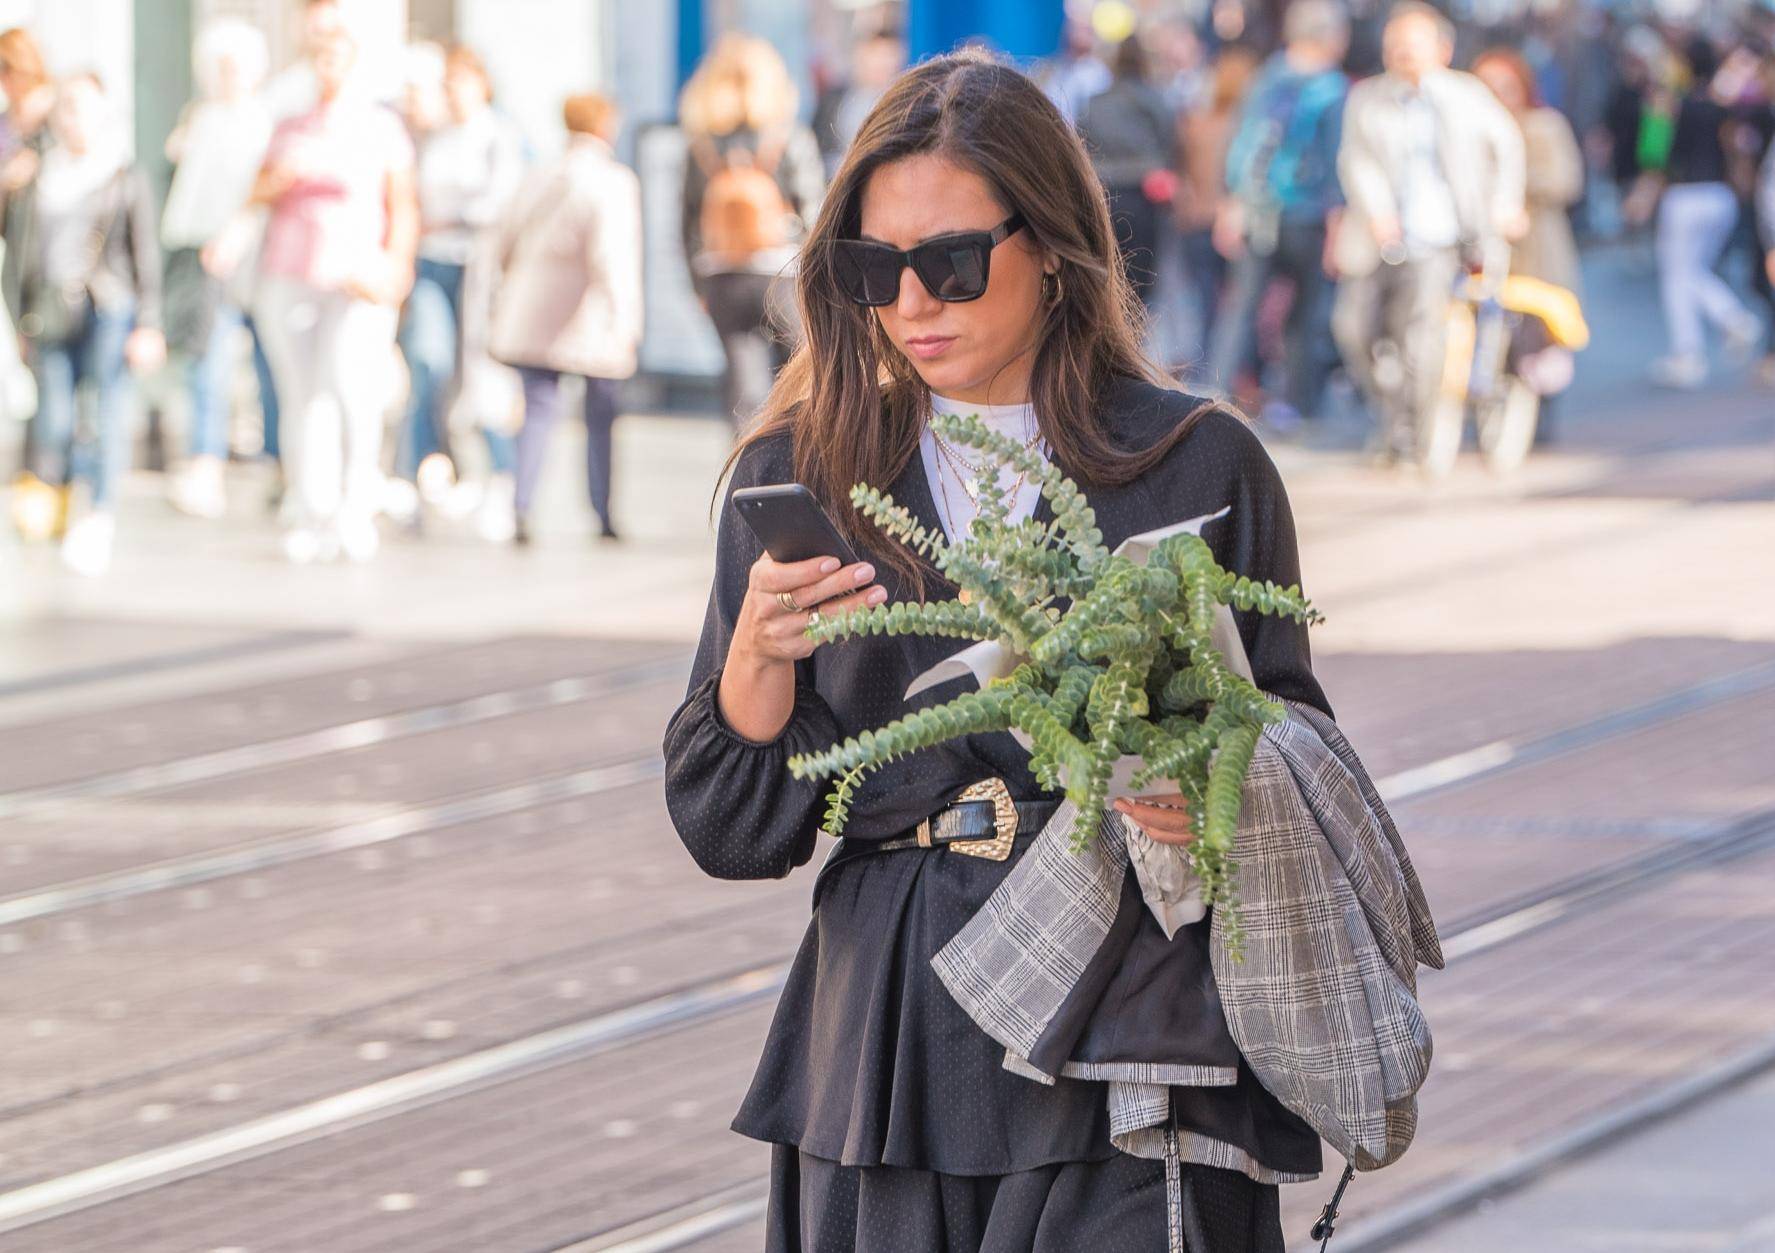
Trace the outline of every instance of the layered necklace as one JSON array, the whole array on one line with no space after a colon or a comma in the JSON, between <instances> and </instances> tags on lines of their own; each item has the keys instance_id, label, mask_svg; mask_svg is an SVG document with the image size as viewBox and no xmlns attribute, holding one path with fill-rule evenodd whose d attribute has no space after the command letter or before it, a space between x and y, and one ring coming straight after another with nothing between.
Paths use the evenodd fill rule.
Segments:
<instances>
[{"instance_id":1,"label":"layered necklace","mask_svg":"<svg viewBox=\"0 0 1775 1253\"><path fill-rule=\"evenodd\" d=\"M947 463L974 508L974 514L978 514L981 478L990 471L996 473L995 468L969 460L933 430L931 434L938 452L939 471L937 478L945 512L958 533L962 530L949 498L942 468ZM1008 493L1009 499L1014 502L1027 480L1028 470L1019 473ZM1023 444L1025 451L1033 451L1042 438L1039 428Z\"/></svg>"}]
</instances>

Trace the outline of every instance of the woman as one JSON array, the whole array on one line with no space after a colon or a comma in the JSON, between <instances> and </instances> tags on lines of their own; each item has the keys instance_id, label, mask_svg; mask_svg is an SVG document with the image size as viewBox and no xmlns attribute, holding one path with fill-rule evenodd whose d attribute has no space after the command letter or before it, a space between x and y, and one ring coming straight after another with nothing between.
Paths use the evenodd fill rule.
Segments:
<instances>
[{"instance_id":1,"label":"woman","mask_svg":"<svg viewBox=\"0 0 1775 1253\"><path fill-rule=\"evenodd\" d=\"M603 540L619 540L610 514L612 435L619 381L634 374L642 326L641 213L639 180L613 153L619 118L614 104L604 96L587 94L568 98L562 111L570 142L560 158L531 177L503 224L499 248L505 260L497 290L488 347L493 358L519 369L525 412L516 450L515 539L522 544L530 543L530 512L548 440L561 408L560 376L573 373L584 377L588 488Z\"/></svg>"},{"instance_id":2,"label":"woman","mask_svg":"<svg viewBox=\"0 0 1775 1253\"><path fill-rule=\"evenodd\" d=\"M342 553L356 562L370 559L380 544L376 526L386 373L393 348L399 308L412 283L417 220L412 146L396 114L346 86L358 51L352 35L341 26L317 39L311 59L319 98L311 110L278 123L250 199L271 206L260 258L261 280L257 315L283 405L285 556L298 565Z\"/></svg>"},{"instance_id":3,"label":"woman","mask_svg":"<svg viewBox=\"0 0 1775 1253\"><path fill-rule=\"evenodd\" d=\"M888 490L927 526L958 538L975 516L967 453L934 438L930 412L973 412L1053 459L1089 493L1104 543L1230 505L1210 539L1221 562L1254 578L1299 579L1293 524L1277 470L1239 418L1166 388L1139 348L1138 306L1120 262L1106 204L1083 147L1038 87L1012 68L965 53L927 61L898 80L863 124L803 249L798 291L807 334L734 456L731 489L793 480L809 486L865 561L774 562L729 509L721 513L715 578L688 691L664 733L667 808L686 847L707 874L735 879L783 876L812 857L827 787L790 778L785 762L932 702L901 699L912 677L955 651L954 641L922 636L866 636L820 652L803 635L812 617L899 599L952 599L958 590L902 546L883 541L846 502L849 486L863 480ZM1010 733L969 736L891 763L866 777L855 794L845 840L816 883L814 918L793 966L754 1082L733 1128L773 1144L767 1249L1150 1250L1168 1247L1167 1163L1121 1155L1111 1147L1103 1085L1069 1078L1044 1087L1005 1070L1004 1054L940 988L929 959L983 903L1027 848L1038 824L1021 824L1008 862L925 847L880 851L978 780L997 775L1017 801L1053 809ZM1243 1071L1237 1087L1175 1089L1175 1127L1208 1135L1238 1170L1184 1162L1178 1204L1197 1253L1282 1249L1275 1180L1319 1171L1318 1138ZM1326 708L1299 625L1240 613L1239 630L1262 688ZM1176 811L1124 801L1117 807L1161 841L1189 840ZM1051 505L1025 483L1010 516L1052 521ZM912 272L899 251L940 240Z\"/></svg>"},{"instance_id":4,"label":"woman","mask_svg":"<svg viewBox=\"0 0 1775 1253\"><path fill-rule=\"evenodd\" d=\"M19 254L19 330L27 341L38 392L33 471L40 480L62 491L62 509L74 476L87 479L91 488L90 511L66 531L61 550L64 564L79 573L96 576L109 567L114 536L116 486L129 460L128 370L151 371L164 362L165 346L160 330L160 260L152 193L142 172L130 162L124 136L97 77L87 73L62 82L49 122L55 137L27 191L32 224ZM77 440L76 395L83 382L94 390L97 449L81 449Z\"/></svg>"},{"instance_id":5,"label":"woman","mask_svg":"<svg viewBox=\"0 0 1775 1253\"><path fill-rule=\"evenodd\" d=\"M1157 272L1162 202L1153 198L1155 194L1169 196L1173 181L1175 121L1160 92L1148 82L1146 55L1137 35L1130 35L1115 49L1111 86L1088 101L1079 123L1080 132L1109 195L1113 222L1126 270L1144 306L1152 307Z\"/></svg>"},{"instance_id":6,"label":"woman","mask_svg":"<svg viewBox=\"0 0 1775 1253\"><path fill-rule=\"evenodd\" d=\"M1476 59L1472 69L1515 118L1524 136L1527 177L1525 192L1529 225L1526 234L1513 244L1509 272L1536 278L1577 293L1580 288L1578 257L1569 211L1583 194L1584 163L1574 132L1562 112L1543 104L1532 68L1521 53L1510 47L1489 48Z\"/></svg>"},{"instance_id":7,"label":"woman","mask_svg":"<svg viewBox=\"0 0 1775 1253\"><path fill-rule=\"evenodd\" d=\"M1648 187L1663 186L1658 202L1655 244L1661 297L1670 343L1670 354L1653 363L1652 380L1667 387L1692 390L1703 385L1709 372L1705 328L1708 322L1719 328L1729 354L1749 356L1763 336L1762 323L1714 269L1738 221L1738 199L1729 181L1729 164L1724 133L1730 117L1711 94L1712 80L1718 68L1718 56L1706 40L1697 38L1688 51L1689 86L1678 103L1666 162L1660 175L1648 175Z\"/></svg>"},{"instance_id":8,"label":"woman","mask_svg":"<svg viewBox=\"0 0 1775 1253\"><path fill-rule=\"evenodd\" d=\"M418 466L434 454L450 459L445 402L459 374L465 318L464 277L482 231L498 222L523 176L522 142L514 128L491 107L492 83L477 54L458 45L445 52L442 79L444 124L426 134L419 149L417 183L421 217L416 280L406 305L399 340L410 378L409 403L395 466L397 477L410 482L418 478ZM489 426L484 431L493 475L487 501L505 506L482 514L481 525L494 539L511 537L510 501L514 454L510 436Z\"/></svg>"},{"instance_id":9,"label":"woman","mask_svg":"<svg viewBox=\"0 0 1775 1253\"><path fill-rule=\"evenodd\" d=\"M0 91L7 105L0 117L0 230L9 253L0 275L5 307L0 333L0 415L29 417L11 501L13 523L27 540L61 536L66 528L66 496L41 481L31 470L36 434L34 384L20 355L16 331L19 309L17 250L25 246L30 230L31 197L24 192L36 175L51 135L46 122L55 100L55 90L36 39L23 27L0 31Z\"/></svg>"},{"instance_id":10,"label":"woman","mask_svg":"<svg viewBox=\"0 0 1775 1253\"><path fill-rule=\"evenodd\" d=\"M754 36L730 34L724 35L685 86L680 99L680 123L687 141L680 233L694 288L713 322L724 352L723 397L728 416L738 427L758 410L787 354L786 340L794 335L794 308L788 292L803 225L819 210L824 170L815 134L796 120L797 90L781 57L767 41Z\"/></svg>"},{"instance_id":11,"label":"woman","mask_svg":"<svg viewBox=\"0 0 1775 1253\"><path fill-rule=\"evenodd\" d=\"M267 55L263 34L236 18L208 23L195 42L192 67L202 96L188 110L166 143L167 155L176 165L161 224L166 249L170 339L186 356L190 416L189 459L172 484L171 498L176 508L199 517L218 518L226 511L224 468L229 450L230 393L244 314L228 295L224 281L203 264L203 250L220 238L250 194L270 136L271 119L253 93L264 74Z\"/></svg>"}]
</instances>

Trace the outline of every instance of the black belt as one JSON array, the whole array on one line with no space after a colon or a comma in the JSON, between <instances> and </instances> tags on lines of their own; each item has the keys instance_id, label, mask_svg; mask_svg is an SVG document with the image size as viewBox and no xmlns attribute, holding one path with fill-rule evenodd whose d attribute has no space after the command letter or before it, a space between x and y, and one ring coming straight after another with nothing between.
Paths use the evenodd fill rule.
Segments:
<instances>
[{"instance_id":1,"label":"black belt","mask_svg":"<svg viewBox=\"0 0 1775 1253\"><path fill-rule=\"evenodd\" d=\"M874 851L914 848L946 848L953 852L1003 861L1009 857L1016 836L1038 833L1058 809L1060 801L1013 801L1002 779L992 778L970 786L957 799L918 823L915 835L868 843Z\"/></svg>"}]
</instances>

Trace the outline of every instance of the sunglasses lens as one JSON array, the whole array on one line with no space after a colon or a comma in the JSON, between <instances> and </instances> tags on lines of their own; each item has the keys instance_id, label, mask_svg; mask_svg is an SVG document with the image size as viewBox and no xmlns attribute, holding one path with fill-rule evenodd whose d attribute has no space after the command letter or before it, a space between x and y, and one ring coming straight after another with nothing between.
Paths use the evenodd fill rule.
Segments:
<instances>
[{"instance_id":1,"label":"sunglasses lens","mask_svg":"<svg viewBox=\"0 0 1775 1253\"><path fill-rule=\"evenodd\" d=\"M878 306L893 303L898 293L900 266L898 256L890 251L858 241L839 240L833 256L837 280L849 298L864 305Z\"/></svg>"},{"instance_id":2,"label":"sunglasses lens","mask_svg":"<svg viewBox=\"0 0 1775 1253\"><path fill-rule=\"evenodd\" d=\"M914 266L928 290L940 300L955 302L973 300L984 294L987 284L986 260L989 249L979 242L945 242L928 245L914 252Z\"/></svg>"}]
</instances>

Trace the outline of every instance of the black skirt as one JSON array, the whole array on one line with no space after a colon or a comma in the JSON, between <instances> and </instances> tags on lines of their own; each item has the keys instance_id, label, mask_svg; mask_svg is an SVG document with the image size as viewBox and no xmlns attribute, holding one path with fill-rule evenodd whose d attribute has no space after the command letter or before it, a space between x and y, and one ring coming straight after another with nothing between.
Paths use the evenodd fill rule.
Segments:
<instances>
[{"instance_id":1,"label":"black skirt","mask_svg":"<svg viewBox=\"0 0 1775 1253\"><path fill-rule=\"evenodd\" d=\"M1098 1162L1058 1163L998 1176L959 1176L907 1168L845 1166L781 1144L773 1146L765 1246L766 1253L1121 1253L1284 1253L1277 1187L1258 1184L1236 1172L1185 1163L1181 1166L1119 1154Z\"/></svg>"}]
</instances>

